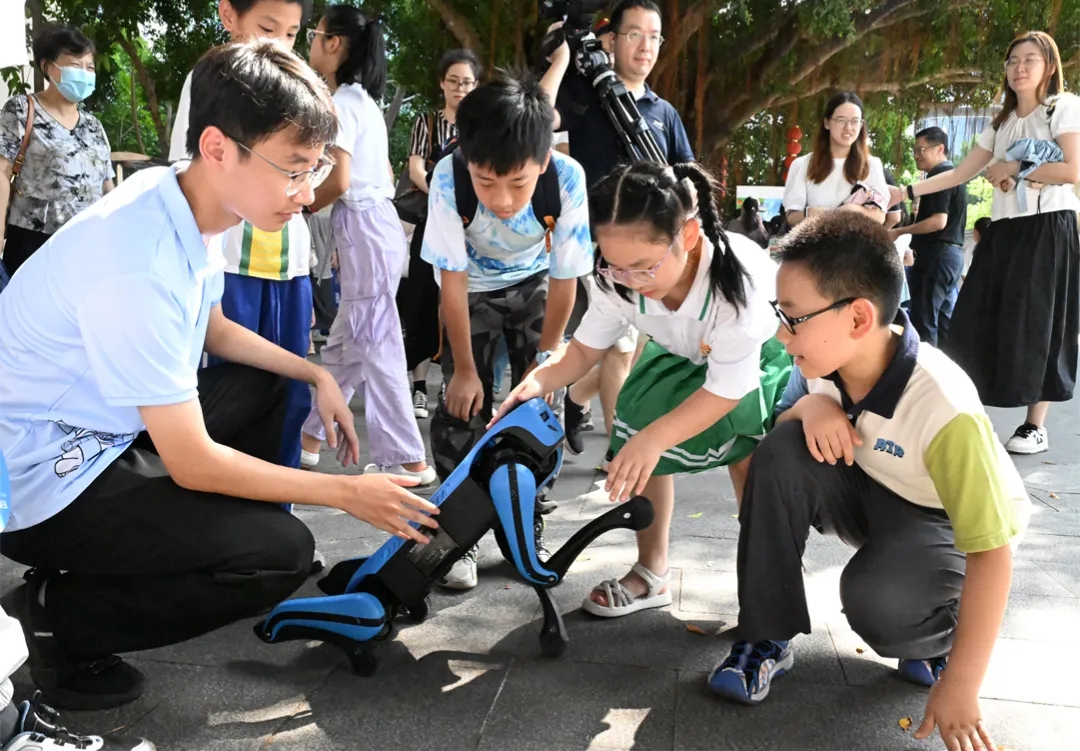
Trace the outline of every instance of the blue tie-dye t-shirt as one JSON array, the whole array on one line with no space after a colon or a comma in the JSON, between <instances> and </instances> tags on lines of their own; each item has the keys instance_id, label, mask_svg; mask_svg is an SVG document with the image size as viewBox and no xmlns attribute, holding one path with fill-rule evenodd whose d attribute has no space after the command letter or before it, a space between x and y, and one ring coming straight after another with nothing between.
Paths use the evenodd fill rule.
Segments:
<instances>
[{"instance_id":1,"label":"blue tie-dye t-shirt","mask_svg":"<svg viewBox=\"0 0 1080 751\"><path fill-rule=\"evenodd\" d=\"M562 207L552 237L551 252L547 250L544 227L536 217L530 204L512 218L504 220L489 212L482 202L466 230L457 210L452 156L444 157L435 168L430 185L429 208L422 249L422 258L434 266L436 279L440 281L440 271L469 271L469 292L490 291L506 288L547 269L551 277L559 279L577 278L591 272L594 260L589 223L584 171L576 161L558 152L552 152L551 163L557 169Z\"/></svg>"}]
</instances>

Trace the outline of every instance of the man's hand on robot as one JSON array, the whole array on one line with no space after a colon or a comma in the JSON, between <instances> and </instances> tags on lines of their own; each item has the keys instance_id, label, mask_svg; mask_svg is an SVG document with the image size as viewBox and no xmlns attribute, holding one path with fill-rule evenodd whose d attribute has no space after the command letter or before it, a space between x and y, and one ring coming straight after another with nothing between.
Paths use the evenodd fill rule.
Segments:
<instances>
[{"instance_id":1,"label":"man's hand on robot","mask_svg":"<svg viewBox=\"0 0 1080 751\"><path fill-rule=\"evenodd\" d=\"M351 478L354 492L342 503L342 509L354 517L403 539L416 541L425 545L431 540L420 530L413 526L409 522L433 529L438 527L438 522L431 516L439 514L439 508L428 501L409 492L405 488L415 486L417 482L414 478L385 474L371 474Z\"/></svg>"},{"instance_id":2,"label":"man's hand on robot","mask_svg":"<svg viewBox=\"0 0 1080 751\"><path fill-rule=\"evenodd\" d=\"M662 453L662 448L654 444L647 433L643 431L633 436L616 455L610 464L605 489L609 494L609 499L613 502L625 502L634 496L643 494L645 487L657 465Z\"/></svg>"}]
</instances>

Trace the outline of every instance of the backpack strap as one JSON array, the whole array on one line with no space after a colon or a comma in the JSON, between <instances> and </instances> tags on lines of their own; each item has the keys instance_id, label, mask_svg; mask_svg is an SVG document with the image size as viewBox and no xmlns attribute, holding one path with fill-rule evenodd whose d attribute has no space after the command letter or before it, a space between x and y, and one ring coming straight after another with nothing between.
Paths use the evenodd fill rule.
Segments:
<instances>
[{"instance_id":1,"label":"backpack strap","mask_svg":"<svg viewBox=\"0 0 1080 751\"><path fill-rule=\"evenodd\" d=\"M547 168L540 176L532 197L532 205L534 214L545 230L545 245L549 254L552 248L552 237L555 226L561 214L562 203L557 169L553 158L549 160Z\"/></svg>"},{"instance_id":2,"label":"backpack strap","mask_svg":"<svg viewBox=\"0 0 1080 751\"><path fill-rule=\"evenodd\" d=\"M454 148L452 154L452 162L454 179L456 206L465 228L467 228L474 218L478 209L479 201L472 184L472 180L465 160L460 149Z\"/></svg>"}]
</instances>

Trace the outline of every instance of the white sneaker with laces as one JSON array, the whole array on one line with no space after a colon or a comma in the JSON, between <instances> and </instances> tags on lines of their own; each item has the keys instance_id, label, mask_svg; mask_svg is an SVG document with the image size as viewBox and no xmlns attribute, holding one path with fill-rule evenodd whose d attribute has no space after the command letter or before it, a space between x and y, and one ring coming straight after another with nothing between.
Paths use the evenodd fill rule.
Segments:
<instances>
[{"instance_id":1,"label":"white sneaker with laces","mask_svg":"<svg viewBox=\"0 0 1080 751\"><path fill-rule=\"evenodd\" d=\"M1006 451L1013 454L1028 455L1045 452L1049 449L1048 435L1045 427L1038 427L1028 422L1019 427L1005 444Z\"/></svg>"},{"instance_id":2,"label":"white sneaker with laces","mask_svg":"<svg viewBox=\"0 0 1080 751\"><path fill-rule=\"evenodd\" d=\"M467 552L464 557L458 560L444 578L439 581L439 585L445 588L464 591L476 587L478 582L477 571L477 548L474 547Z\"/></svg>"},{"instance_id":3,"label":"white sneaker with laces","mask_svg":"<svg viewBox=\"0 0 1080 751\"><path fill-rule=\"evenodd\" d=\"M373 463L365 466L364 470L364 474L392 474L417 479L419 487L423 487L433 484L437 479L437 474L434 468L429 465L423 470L419 472L414 472L407 470L400 464L391 465L387 467L380 467Z\"/></svg>"},{"instance_id":4,"label":"white sneaker with laces","mask_svg":"<svg viewBox=\"0 0 1080 751\"><path fill-rule=\"evenodd\" d=\"M427 396L424 392L416 391L413 396L413 404L414 416L419 419L425 419L429 417L428 403Z\"/></svg>"}]
</instances>

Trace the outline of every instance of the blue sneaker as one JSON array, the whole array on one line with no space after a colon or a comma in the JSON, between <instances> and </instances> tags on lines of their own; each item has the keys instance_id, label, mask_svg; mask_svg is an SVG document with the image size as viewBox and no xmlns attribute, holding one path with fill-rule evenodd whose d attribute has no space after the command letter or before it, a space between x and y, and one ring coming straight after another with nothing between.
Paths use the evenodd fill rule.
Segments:
<instances>
[{"instance_id":1,"label":"blue sneaker","mask_svg":"<svg viewBox=\"0 0 1080 751\"><path fill-rule=\"evenodd\" d=\"M907 659L900 659L898 665L898 673L901 678L915 684L930 687L934 685L938 680L947 663L947 657L940 657L927 660Z\"/></svg>"},{"instance_id":2,"label":"blue sneaker","mask_svg":"<svg viewBox=\"0 0 1080 751\"><path fill-rule=\"evenodd\" d=\"M767 697L773 679L787 673L793 666L793 653L790 647L790 641L763 641L755 644L740 642L734 644L728 657L716 665L708 679L708 686L710 690L730 700L749 705L757 705Z\"/></svg>"}]
</instances>

